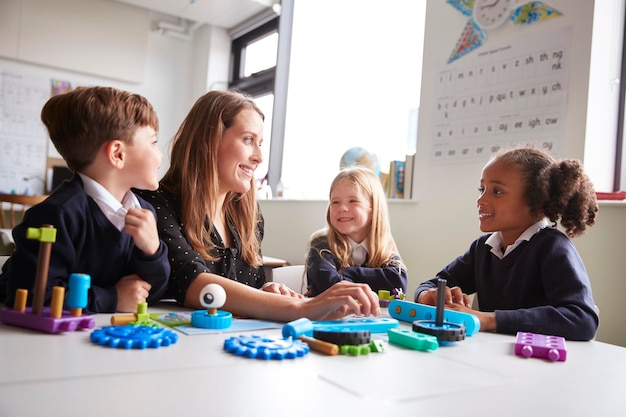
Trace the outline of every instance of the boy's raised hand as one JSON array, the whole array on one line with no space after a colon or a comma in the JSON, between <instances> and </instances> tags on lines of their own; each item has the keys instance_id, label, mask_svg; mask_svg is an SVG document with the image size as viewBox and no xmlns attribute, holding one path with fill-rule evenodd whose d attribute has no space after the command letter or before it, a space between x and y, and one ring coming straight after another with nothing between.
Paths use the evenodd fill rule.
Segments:
<instances>
[{"instance_id":1,"label":"boy's raised hand","mask_svg":"<svg viewBox=\"0 0 626 417\"><path fill-rule=\"evenodd\" d=\"M150 210L137 208L130 208L125 218L125 225L123 230L132 237L135 244L145 255L154 255L158 250L160 246L160 240L157 230L155 217Z\"/></svg>"}]
</instances>

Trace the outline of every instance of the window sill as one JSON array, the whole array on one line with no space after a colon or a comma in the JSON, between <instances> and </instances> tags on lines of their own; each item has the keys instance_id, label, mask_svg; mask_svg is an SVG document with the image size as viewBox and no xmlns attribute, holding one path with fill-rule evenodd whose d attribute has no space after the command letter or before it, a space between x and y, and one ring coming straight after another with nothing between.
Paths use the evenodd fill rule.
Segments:
<instances>
[{"instance_id":1,"label":"window sill","mask_svg":"<svg viewBox=\"0 0 626 417\"><path fill-rule=\"evenodd\" d=\"M601 206L621 206L626 207L626 200L598 200L598 205Z\"/></svg>"}]
</instances>

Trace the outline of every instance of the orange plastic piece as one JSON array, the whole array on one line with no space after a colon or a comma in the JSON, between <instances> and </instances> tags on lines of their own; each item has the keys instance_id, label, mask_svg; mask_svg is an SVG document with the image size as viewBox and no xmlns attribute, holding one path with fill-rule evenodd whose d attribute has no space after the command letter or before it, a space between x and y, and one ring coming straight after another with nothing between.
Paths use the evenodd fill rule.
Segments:
<instances>
[{"instance_id":1,"label":"orange plastic piece","mask_svg":"<svg viewBox=\"0 0 626 417\"><path fill-rule=\"evenodd\" d=\"M328 355L335 355L339 354L339 346L331 343L310 337L306 336L300 336L299 339L308 344L310 349Z\"/></svg>"},{"instance_id":2,"label":"orange plastic piece","mask_svg":"<svg viewBox=\"0 0 626 417\"><path fill-rule=\"evenodd\" d=\"M15 291L17 292L16 293L14 305L14 310L21 312L25 312L27 300L28 292L26 289L19 289Z\"/></svg>"},{"instance_id":3,"label":"orange plastic piece","mask_svg":"<svg viewBox=\"0 0 626 417\"><path fill-rule=\"evenodd\" d=\"M53 287L52 298L50 308L50 317L59 319L62 315L63 305L64 300L65 288L60 286Z\"/></svg>"}]
</instances>

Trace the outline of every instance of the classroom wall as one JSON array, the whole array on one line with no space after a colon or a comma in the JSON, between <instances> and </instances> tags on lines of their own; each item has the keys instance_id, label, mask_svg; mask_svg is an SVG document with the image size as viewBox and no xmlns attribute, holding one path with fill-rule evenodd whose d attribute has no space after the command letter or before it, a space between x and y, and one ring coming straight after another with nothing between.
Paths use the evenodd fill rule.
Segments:
<instances>
[{"instance_id":1,"label":"classroom wall","mask_svg":"<svg viewBox=\"0 0 626 417\"><path fill-rule=\"evenodd\" d=\"M150 26L149 11L128 5L103 1L57 0L1 0L0 5L0 39L0 56L53 67L66 68L77 71L133 82L142 82L144 78L147 49L148 31ZM40 42L43 36L47 42ZM115 56L116 60L111 60L110 56ZM124 62L121 66L115 61ZM81 32L81 36L73 35Z\"/></svg>"},{"instance_id":2,"label":"classroom wall","mask_svg":"<svg viewBox=\"0 0 626 417\"><path fill-rule=\"evenodd\" d=\"M195 100L209 88L223 88L228 78L228 68L230 56L230 39L225 29L203 25L194 34L194 42L187 42L177 38L166 36L151 30L151 20L158 19L146 10L115 1L93 0L65 0L54 2L43 0L0 0L0 69L24 74L70 81L76 85L104 85L127 90L143 95L152 103L160 119L159 145L164 155L160 171L163 175L169 165L169 142ZM104 36L102 27L109 32L118 25L141 27L141 34L122 31L125 35L132 33L135 39L145 37L145 43L129 43L125 36ZM29 23L25 25L28 33L24 36L22 22L60 22L64 18L71 20L72 31L61 31L50 37L48 26L41 27ZM82 53L88 50L99 52L97 63L106 60L106 65L98 67L97 71L85 61L93 60L91 56ZM129 63L126 59L128 52L120 54L110 51L128 51L129 49L140 58L132 61L132 70L126 74ZM52 58L63 53L68 58L60 62ZM46 54L25 54L21 51L47 51ZM65 53L69 48L75 51L70 57ZM37 7L39 3L46 3L45 7ZM116 18L125 15L123 21Z\"/></svg>"}]
</instances>

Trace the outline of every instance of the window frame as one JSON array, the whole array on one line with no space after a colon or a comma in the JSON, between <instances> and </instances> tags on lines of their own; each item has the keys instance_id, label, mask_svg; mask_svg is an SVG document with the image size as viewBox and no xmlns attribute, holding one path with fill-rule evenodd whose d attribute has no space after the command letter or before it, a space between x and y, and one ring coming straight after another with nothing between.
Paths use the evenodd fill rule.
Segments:
<instances>
[{"instance_id":1,"label":"window frame","mask_svg":"<svg viewBox=\"0 0 626 417\"><path fill-rule=\"evenodd\" d=\"M276 190L281 179L284 142L285 120L291 41L291 32L293 17L293 0L282 0L280 15L275 15L257 26L251 25L247 28L238 29L231 42L231 67L228 88L241 90L255 97L271 93L274 97L270 146L268 157L268 172L265 179L272 190ZM245 49L247 45L275 31L278 33L278 46L276 66L259 72L243 78L243 71L245 55ZM268 19L266 15L260 19Z\"/></svg>"},{"instance_id":2,"label":"window frame","mask_svg":"<svg viewBox=\"0 0 626 417\"><path fill-rule=\"evenodd\" d=\"M244 34L232 40L231 47L231 55L232 59L231 70L231 76L228 85L229 89L238 89L246 92L254 97L269 93L274 93L276 76L276 66L255 73L247 77L243 76L243 70L245 63L245 51L247 46L256 41L274 32L278 33L280 16L276 17Z\"/></svg>"},{"instance_id":3,"label":"window frame","mask_svg":"<svg viewBox=\"0 0 626 417\"><path fill-rule=\"evenodd\" d=\"M616 145L613 192L615 192L626 189L626 164L626 160L624 152L624 125L626 117L626 22L624 22L622 33L622 48L621 65L619 85L618 116L616 138Z\"/></svg>"}]
</instances>

